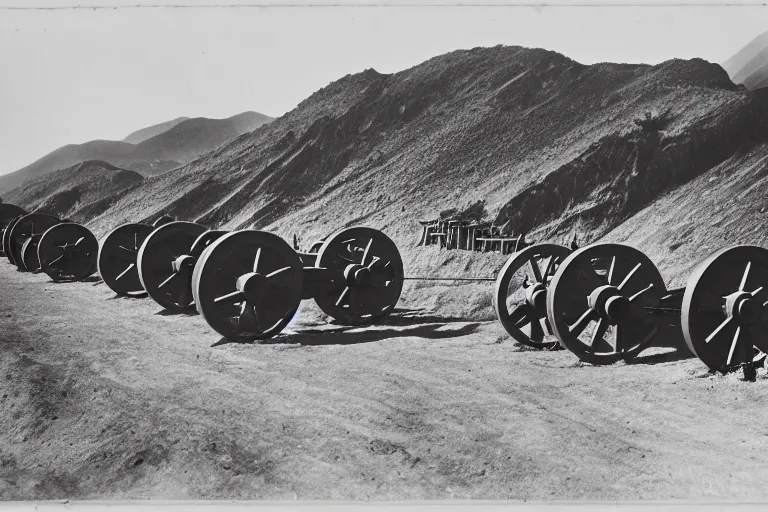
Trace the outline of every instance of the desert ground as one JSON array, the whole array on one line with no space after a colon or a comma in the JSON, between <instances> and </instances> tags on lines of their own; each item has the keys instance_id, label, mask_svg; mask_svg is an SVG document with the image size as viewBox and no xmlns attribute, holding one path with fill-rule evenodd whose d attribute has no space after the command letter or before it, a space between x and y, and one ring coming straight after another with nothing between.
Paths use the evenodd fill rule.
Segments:
<instances>
[{"instance_id":1,"label":"desert ground","mask_svg":"<svg viewBox=\"0 0 768 512\"><path fill-rule=\"evenodd\" d=\"M328 323L310 301L304 301L296 322L280 336L261 344L236 344L221 338L197 315L170 315L149 298L118 298L96 277L82 283L54 283L44 274L21 273L4 260L0 262L0 339L1 343L0 498L7 500L50 499L301 499L408 500L425 499L622 500L641 499L752 500L764 498L768 463L768 375L760 368L757 383L742 382L740 373L712 376L698 359L673 348L648 349L630 364L596 367L582 364L568 351L537 352L518 347L498 322L446 317L425 309L403 307L375 326L351 328Z\"/></svg>"}]
</instances>

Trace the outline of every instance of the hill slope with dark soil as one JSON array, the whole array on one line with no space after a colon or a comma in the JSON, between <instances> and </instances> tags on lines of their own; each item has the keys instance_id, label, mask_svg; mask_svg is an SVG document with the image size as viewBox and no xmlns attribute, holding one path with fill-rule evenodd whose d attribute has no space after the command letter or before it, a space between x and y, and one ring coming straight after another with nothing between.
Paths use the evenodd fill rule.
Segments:
<instances>
[{"instance_id":1,"label":"hill slope with dark soil","mask_svg":"<svg viewBox=\"0 0 768 512\"><path fill-rule=\"evenodd\" d=\"M133 170L145 176L157 175L186 163L197 157L214 149L228 140L254 129L272 119L256 112L246 112L224 119L190 118L182 118L135 132L127 137L140 142L134 144L129 142L98 140L80 144L71 144L58 149L19 170L0 176L0 194L16 188L28 180L90 160L101 160L122 168ZM146 134L158 132L147 139Z\"/></svg>"},{"instance_id":2,"label":"hill slope with dark soil","mask_svg":"<svg viewBox=\"0 0 768 512\"><path fill-rule=\"evenodd\" d=\"M39 210L63 218L69 218L78 222L84 222L106 210L120 194L139 185L144 178L134 171L121 169L103 161L87 161L63 170L45 175L25 183L23 188L14 189L5 195L5 201L22 207L29 211Z\"/></svg>"},{"instance_id":3,"label":"hill slope with dark soil","mask_svg":"<svg viewBox=\"0 0 768 512\"><path fill-rule=\"evenodd\" d=\"M482 203L486 219L508 224L513 233L525 232L533 240L560 240L578 233L580 241L595 241L667 193L736 156L765 136L764 108L753 94L734 85L721 67L699 59L670 61L655 66L611 64L583 65L554 52L501 46L449 53L397 74L384 75L371 70L345 77L320 90L284 116L180 168L143 183L90 223L99 234L125 222L153 219L164 212L213 227L233 229L253 227L273 230L289 239L295 232L306 244L346 225L365 224L386 230L402 250L408 275L431 275L437 267L443 275L494 275L505 259L499 255L476 255L458 251L447 253L413 248L419 236L418 218L436 217L440 211ZM440 294L413 295L463 314L488 309L487 295L480 286L469 301L452 301L453 287Z\"/></svg>"}]
</instances>

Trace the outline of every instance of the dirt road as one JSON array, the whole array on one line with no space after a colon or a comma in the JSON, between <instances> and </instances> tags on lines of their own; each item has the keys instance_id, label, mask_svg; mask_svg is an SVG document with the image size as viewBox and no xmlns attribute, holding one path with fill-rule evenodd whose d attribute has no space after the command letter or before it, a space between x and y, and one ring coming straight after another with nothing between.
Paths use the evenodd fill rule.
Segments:
<instances>
[{"instance_id":1,"label":"dirt road","mask_svg":"<svg viewBox=\"0 0 768 512\"><path fill-rule=\"evenodd\" d=\"M768 497L768 379L762 369L755 384L742 382L739 375L707 376L703 364L667 348L645 352L633 364L608 367L581 366L568 351L538 353L517 348L497 322L473 322L444 318L428 311L401 310L381 325L360 329L326 324L306 301L300 322L290 332L262 345L225 343L199 316L168 315L150 299L119 299L100 281L57 285L41 274L20 274L0 260L0 407L0 495L3 499L248 498L293 499L433 499L466 498L551 500L556 499L759 499Z\"/></svg>"}]
</instances>

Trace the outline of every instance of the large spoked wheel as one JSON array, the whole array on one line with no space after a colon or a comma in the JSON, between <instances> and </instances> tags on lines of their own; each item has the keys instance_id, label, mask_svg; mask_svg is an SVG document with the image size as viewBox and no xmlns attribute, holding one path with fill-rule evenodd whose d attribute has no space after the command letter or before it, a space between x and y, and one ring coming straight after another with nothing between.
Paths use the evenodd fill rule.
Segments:
<instances>
[{"instance_id":1,"label":"large spoked wheel","mask_svg":"<svg viewBox=\"0 0 768 512\"><path fill-rule=\"evenodd\" d=\"M36 250L37 242L42 234L48 229L61 222L58 218L50 215L37 213L33 213L22 217L13 227L10 234L9 245L9 257L18 268L23 271L27 270L22 254L25 242L34 237L34 250L28 251L30 262L34 267L35 263L32 259L37 260ZM30 268L29 270L33 271L37 268ZM31 257L34 252L34 258Z\"/></svg>"},{"instance_id":2,"label":"large spoked wheel","mask_svg":"<svg viewBox=\"0 0 768 512\"><path fill-rule=\"evenodd\" d=\"M303 271L299 257L287 242L272 233L252 230L232 232L221 237L204 250L194 269L192 280L192 293L198 311L214 330L229 340L247 342L270 338L283 330L295 315L302 297Z\"/></svg>"},{"instance_id":3,"label":"large spoked wheel","mask_svg":"<svg viewBox=\"0 0 768 512\"><path fill-rule=\"evenodd\" d=\"M55 281L82 281L96 272L99 246L97 240L91 231L82 225L74 223L61 223L50 228L43 234L38 244L37 253L41 270Z\"/></svg>"},{"instance_id":4,"label":"large spoked wheel","mask_svg":"<svg viewBox=\"0 0 768 512\"><path fill-rule=\"evenodd\" d=\"M27 212L22 208L12 204L4 204L0 203L0 230L2 233L4 239L5 230L13 220L27 214ZM5 256L5 245L3 244L0 248L0 257Z\"/></svg>"},{"instance_id":5,"label":"large spoked wheel","mask_svg":"<svg viewBox=\"0 0 768 512\"><path fill-rule=\"evenodd\" d=\"M98 270L105 284L117 294L121 296L127 296L140 294L144 292L139 276L137 266L137 259L139 250L143 242L153 230L152 226L141 224L126 224L117 228L108 234L101 244L98 256Z\"/></svg>"},{"instance_id":6,"label":"large spoked wheel","mask_svg":"<svg viewBox=\"0 0 768 512\"><path fill-rule=\"evenodd\" d=\"M10 221L6 227L3 232L2 245L3 243L3 253L10 263L15 265L15 261L13 259L12 253L10 249L11 243L11 238L10 236L13 228L23 216L19 216Z\"/></svg>"},{"instance_id":7,"label":"large spoked wheel","mask_svg":"<svg viewBox=\"0 0 768 512\"><path fill-rule=\"evenodd\" d=\"M144 290L159 304L168 310L179 312L189 309L193 302L191 287L192 274L196 259L190 255L192 247L198 237L207 230L204 226L189 222L178 221L165 224L155 229L146 239L141 246L137 258L139 277Z\"/></svg>"},{"instance_id":8,"label":"large spoked wheel","mask_svg":"<svg viewBox=\"0 0 768 512\"><path fill-rule=\"evenodd\" d=\"M768 353L768 250L755 246L736 246L718 251L699 264L687 282L682 305L682 329L688 347L712 370L721 371L740 364L753 361L757 350Z\"/></svg>"},{"instance_id":9,"label":"large spoked wheel","mask_svg":"<svg viewBox=\"0 0 768 512\"><path fill-rule=\"evenodd\" d=\"M548 320L546 310L546 297L549 284L559 266L571 252L569 248L556 244L544 243L533 245L518 252L511 256L500 271L496 281L493 303L498 318L508 333L521 344L538 349L551 349L558 345L558 341L544 341L545 335L554 335Z\"/></svg>"},{"instance_id":10,"label":"large spoked wheel","mask_svg":"<svg viewBox=\"0 0 768 512\"><path fill-rule=\"evenodd\" d=\"M368 227L353 227L338 231L327 238L319 250L315 266L341 272L344 277L342 281L319 292L314 298L320 309L340 323L348 325L359 325L373 322L391 312L399 300L403 285L403 263L399 252L393 241L382 232Z\"/></svg>"},{"instance_id":11,"label":"large spoked wheel","mask_svg":"<svg viewBox=\"0 0 768 512\"><path fill-rule=\"evenodd\" d=\"M598 365L611 364L620 360L629 361L650 345L659 328L657 323L647 308L658 307L660 300L666 293L666 286L657 268L647 256L632 247L616 244L596 244L575 251L564 260L551 282L547 297L547 314L555 334L563 345L583 361Z\"/></svg>"}]
</instances>

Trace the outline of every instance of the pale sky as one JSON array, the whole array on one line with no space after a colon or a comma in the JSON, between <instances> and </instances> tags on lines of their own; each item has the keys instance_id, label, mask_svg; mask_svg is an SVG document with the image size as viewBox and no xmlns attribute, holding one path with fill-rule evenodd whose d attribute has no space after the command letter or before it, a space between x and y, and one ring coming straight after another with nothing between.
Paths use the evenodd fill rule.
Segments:
<instances>
[{"instance_id":1,"label":"pale sky","mask_svg":"<svg viewBox=\"0 0 768 512\"><path fill-rule=\"evenodd\" d=\"M351 4L340 6L209 7L220 0L90 1L79 5L198 4L195 8L26 9L31 6L67 6L67 1L0 0L0 174L16 170L62 145L97 139L120 140L136 129L181 116L222 118L250 109L276 117L290 110L313 92L344 75L372 68L384 73L398 72L447 51L500 44L544 48L557 51L585 64L604 61L654 64L672 58L700 57L720 64L768 27L768 9L764 6L687 5L683 6L582 6L564 5L566 0L553 0L554 6L435 6L436 0L423 0L420 6L359 6L372 0L324 0L303 3Z\"/></svg>"}]
</instances>

